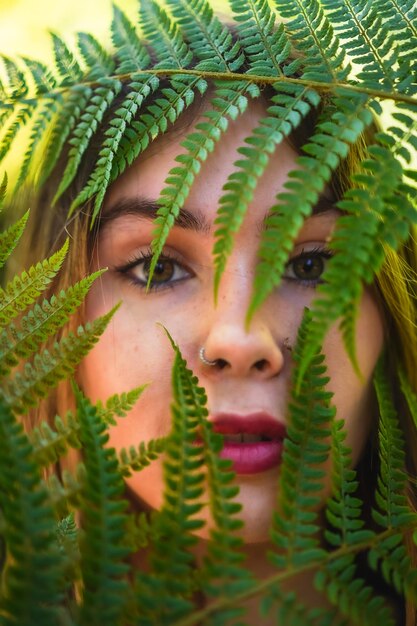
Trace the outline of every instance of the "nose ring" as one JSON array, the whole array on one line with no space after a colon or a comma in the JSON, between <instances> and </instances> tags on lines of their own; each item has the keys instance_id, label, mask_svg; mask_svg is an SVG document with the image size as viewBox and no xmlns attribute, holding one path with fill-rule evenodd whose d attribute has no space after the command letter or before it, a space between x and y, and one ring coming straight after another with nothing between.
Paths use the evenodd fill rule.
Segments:
<instances>
[{"instance_id":1,"label":"nose ring","mask_svg":"<svg viewBox=\"0 0 417 626\"><path fill-rule=\"evenodd\" d=\"M218 361L218 359L212 360L207 359L205 355L204 348L203 346L202 346L199 351L199 356L201 360L205 365L210 366L215 366Z\"/></svg>"}]
</instances>

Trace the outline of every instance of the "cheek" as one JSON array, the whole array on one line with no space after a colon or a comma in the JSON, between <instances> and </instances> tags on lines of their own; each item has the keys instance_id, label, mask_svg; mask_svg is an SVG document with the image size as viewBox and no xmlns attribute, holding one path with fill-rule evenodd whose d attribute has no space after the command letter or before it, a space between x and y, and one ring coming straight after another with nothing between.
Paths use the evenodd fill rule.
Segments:
<instances>
[{"instance_id":1,"label":"cheek","mask_svg":"<svg viewBox=\"0 0 417 626\"><path fill-rule=\"evenodd\" d=\"M333 402L337 410L337 418L344 420L347 433L346 443L352 450L353 464L357 463L369 434L372 422L376 418L377 410L372 380L374 370L383 347L384 338L382 316L374 299L369 292L365 292L359 310L356 328L356 350L361 376L356 373L345 350L340 330L333 328L329 333L324 345L324 350L330 378L329 389L334 393Z\"/></svg>"}]
</instances>

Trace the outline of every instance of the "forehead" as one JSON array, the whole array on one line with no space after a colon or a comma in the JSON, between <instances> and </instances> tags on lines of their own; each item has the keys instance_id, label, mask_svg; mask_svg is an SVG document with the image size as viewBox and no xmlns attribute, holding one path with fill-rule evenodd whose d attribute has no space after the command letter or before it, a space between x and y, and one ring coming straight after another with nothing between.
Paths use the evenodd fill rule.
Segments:
<instances>
[{"instance_id":1,"label":"forehead","mask_svg":"<svg viewBox=\"0 0 417 626\"><path fill-rule=\"evenodd\" d=\"M207 141L203 147L202 152L211 147L212 151L207 150L207 158L200 162L199 170L195 177L186 202L195 205L206 211L212 208L215 201L223 195L223 187L230 175L239 169L235 162L243 158L239 150L245 143L266 113L264 102L250 102L246 111L235 121L229 121L226 131L220 134L218 141ZM187 152L187 148L182 145L188 134L198 132L197 125L206 120L200 115L179 132L173 130L160 138L124 172L120 178L110 187L104 206L104 214L110 212L112 206L122 198L135 197L158 198L172 169L179 166L176 157ZM296 151L285 141L276 147L275 153L270 156L268 165L259 180L255 194L259 202L273 204L276 193L281 190L289 171L295 167ZM189 180L194 177L188 170L185 175Z\"/></svg>"}]
</instances>

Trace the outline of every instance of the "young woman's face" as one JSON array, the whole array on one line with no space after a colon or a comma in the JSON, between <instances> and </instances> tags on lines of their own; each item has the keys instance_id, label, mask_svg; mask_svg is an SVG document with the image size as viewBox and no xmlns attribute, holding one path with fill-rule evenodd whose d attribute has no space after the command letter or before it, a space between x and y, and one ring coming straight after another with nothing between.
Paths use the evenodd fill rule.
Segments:
<instances>
[{"instance_id":1,"label":"young woman's face","mask_svg":"<svg viewBox=\"0 0 417 626\"><path fill-rule=\"evenodd\" d=\"M234 247L221 282L217 307L213 300L213 249L216 213L223 186L239 157L237 150L265 112L261 103L255 103L236 123L232 123L202 167L185 203L183 217L172 230L157 268L152 290L145 291L154 227L152 223L158 198L177 154L185 150L179 145L185 135L163 138L116 181L107 197L101 229L94 255L93 268L108 267L108 271L96 282L87 299L87 318L92 319L106 312L117 302L123 302L100 340L81 365L79 379L86 394L95 402L145 383L150 384L133 410L110 430L110 444L119 449L168 434L170 429L171 377L173 351L161 324L167 328L208 394L209 417L217 430L227 433L224 454L235 461L246 541L266 541L272 512L277 503L277 485L292 363L291 353L304 308L310 305L328 259L326 247L338 214L324 198L317 208L316 214L307 220L298 236L281 285L269 297L255 315L249 329L245 329L245 314L250 301L259 243L265 217L295 164L296 153L286 142L279 145L258 185L241 229L235 238ZM371 292L364 292L357 327L357 348L363 379L356 376L345 353L338 330L332 327L324 346L338 417L345 420L354 461L358 460L369 432L373 409L371 376L383 343L382 320ZM163 488L162 458L127 481L132 494L151 509L161 507ZM207 360L218 360L215 365L204 364L199 355L202 346Z\"/></svg>"}]
</instances>

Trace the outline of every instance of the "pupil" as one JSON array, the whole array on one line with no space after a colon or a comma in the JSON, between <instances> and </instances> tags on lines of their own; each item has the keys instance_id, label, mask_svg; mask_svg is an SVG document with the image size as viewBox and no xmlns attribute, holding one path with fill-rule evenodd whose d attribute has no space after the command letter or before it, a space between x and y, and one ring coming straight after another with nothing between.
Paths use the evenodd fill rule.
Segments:
<instances>
[{"instance_id":1,"label":"pupil","mask_svg":"<svg viewBox=\"0 0 417 626\"><path fill-rule=\"evenodd\" d=\"M300 259L295 268L295 274L300 278L309 279L311 280L319 278L323 271L323 260L319 257L306 257L308 258Z\"/></svg>"},{"instance_id":2,"label":"pupil","mask_svg":"<svg viewBox=\"0 0 417 626\"><path fill-rule=\"evenodd\" d=\"M154 271L152 282L158 282L160 283L165 282L171 279L173 275L174 271L174 266L172 262L168 260L159 260L156 265ZM144 267L145 274L149 274L150 264L151 266L151 260L145 262Z\"/></svg>"}]
</instances>

